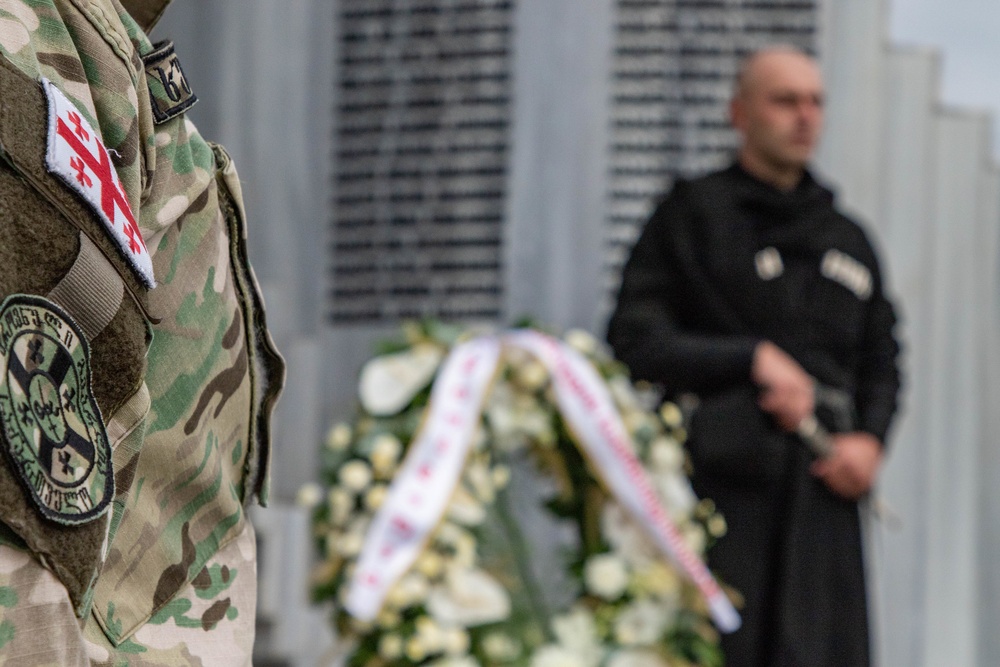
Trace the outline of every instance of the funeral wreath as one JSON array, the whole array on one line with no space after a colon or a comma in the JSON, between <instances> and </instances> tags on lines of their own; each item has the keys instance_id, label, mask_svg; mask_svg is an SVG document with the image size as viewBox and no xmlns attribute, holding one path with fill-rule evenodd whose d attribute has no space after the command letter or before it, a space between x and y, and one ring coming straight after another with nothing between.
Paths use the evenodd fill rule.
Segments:
<instances>
[{"instance_id":1,"label":"funeral wreath","mask_svg":"<svg viewBox=\"0 0 1000 667\"><path fill-rule=\"evenodd\" d=\"M361 370L357 416L332 427L323 445L320 482L302 488L299 501L313 508L313 532L319 559L310 582L316 602L332 602L335 628L347 667L650 667L722 665L717 629L738 624L738 615L700 560L706 548L726 530L710 499L697 499L688 482L681 411L670 402L658 407L650 389L632 384L625 369L591 335L573 330L560 339L530 328L497 333L475 333L432 321L406 324L399 339L386 344Z\"/></svg>"}]
</instances>

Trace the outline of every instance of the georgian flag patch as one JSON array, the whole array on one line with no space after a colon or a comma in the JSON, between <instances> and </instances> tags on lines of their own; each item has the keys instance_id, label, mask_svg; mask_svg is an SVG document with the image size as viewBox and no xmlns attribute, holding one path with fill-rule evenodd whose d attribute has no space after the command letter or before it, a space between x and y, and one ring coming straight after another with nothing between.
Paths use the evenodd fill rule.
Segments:
<instances>
[{"instance_id":1,"label":"georgian flag patch","mask_svg":"<svg viewBox=\"0 0 1000 667\"><path fill-rule=\"evenodd\" d=\"M115 242L123 256L146 287L152 289L155 285L152 263L138 226L108 152L97 133L75 106L50 80L41 79L48 101L48 130L46 158L47 169L61 179L83 198L103 222L110 236Z\"/></svg>"}]
</instances>

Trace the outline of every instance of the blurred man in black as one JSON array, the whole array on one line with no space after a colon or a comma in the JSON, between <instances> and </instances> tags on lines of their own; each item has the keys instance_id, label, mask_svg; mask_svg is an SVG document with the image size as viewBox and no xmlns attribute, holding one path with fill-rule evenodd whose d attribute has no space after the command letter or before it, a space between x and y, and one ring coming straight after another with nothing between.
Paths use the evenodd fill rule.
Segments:
<instances>
[{"instance_id":1,"label":"blurred man in black","mask_svg":"<svg viewBox=\"0 0 1000 667\"><path fill-rule=\"evenodd\" d=\"M648 222L628 261L608 335L618 357L631 367L634 377L660 383L670 395L694 393L700 402L692 418L689 445L697 493L713 499L728 521L730 531L709 554L709 566L745 596L743 628L722 640L729 666L852 667L869 665L869 643L861 533L857 502L869 493L876 479L899 388L893 307L884 295L877 257L861 228L834 207L832 193L816 182L806 167L820 135L823 117L823 89L819 69L811 58L791 48L774 47L749 56L738 74L730 115L742 141L735 165L692 181L679 181ZM817 459L797 434L815 417L833 434L829 455Z\"/></svg>"}]
</instances>

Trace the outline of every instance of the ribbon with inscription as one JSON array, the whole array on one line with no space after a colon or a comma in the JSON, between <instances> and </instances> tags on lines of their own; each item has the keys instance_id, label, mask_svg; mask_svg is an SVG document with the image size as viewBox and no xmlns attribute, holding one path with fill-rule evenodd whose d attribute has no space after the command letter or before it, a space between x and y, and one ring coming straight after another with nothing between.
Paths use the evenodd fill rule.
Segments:
<instances>
[{"instance_id":1,"label":"ribbon with inscription","mask_svg":"<svg viewBox=\"0 0 1000 667\"><path fill-rule=\"evenodd\" d=\"M549 371L561 414L605 487L645 530L657 547L683 570L704 596L716 626L725 633L735 631L740 625L739 615L703 562L688 546L661 503L632 448L627 431L605 385L592 365L580 354L557 339L531 330L518 330L499 336L485 336L457 345L445 361L433 387L425 423L413 441L409 453L367 535L344 607L359 620L375 619L390 588L415 562L430 534L443 515L460 475L504 346L518 347L534 355Z\"/></svg>"}]
</instances>

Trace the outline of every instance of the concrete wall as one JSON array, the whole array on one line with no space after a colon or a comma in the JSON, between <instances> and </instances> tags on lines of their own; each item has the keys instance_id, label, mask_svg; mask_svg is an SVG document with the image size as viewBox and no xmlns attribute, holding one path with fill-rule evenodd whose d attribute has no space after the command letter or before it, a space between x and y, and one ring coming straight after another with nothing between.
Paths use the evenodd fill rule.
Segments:
<instances>
[{"instance_id":1,"label":"concrete wall","mask_svg":"<svg viewBox=\"0 0 1000 667\"><path fill-rule=\"evenodd\" d=\"M885 666L994 665L1000 660L995 628L1000 571L992 562L997 544L996 522L985 508L998 508L995 398L997 394L997 229L1000 222L996 164L990 154L992 119L985 113L941 107L938 58L933 52L890 45L885 38L887 2L864 0L826 2L821 53L829 84L829 125L819 165L839 186L844 205L869 220L888 267L889 287L899 300L907 371L903 413L896 427L879 494L896 518L874 522L871 538L879 663Z\"/></svg>"}]
</instances>

